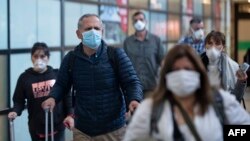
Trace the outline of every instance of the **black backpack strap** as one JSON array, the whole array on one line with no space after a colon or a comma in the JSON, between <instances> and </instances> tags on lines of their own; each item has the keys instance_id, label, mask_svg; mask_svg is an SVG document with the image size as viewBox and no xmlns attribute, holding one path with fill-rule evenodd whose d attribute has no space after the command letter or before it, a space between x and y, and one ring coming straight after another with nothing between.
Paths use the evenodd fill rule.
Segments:
<instances>
[{"instance_id":1,"label":"black backpack strap","mask_svg":"<svg viewBox=\"0 0 250 141\"><path fill-rule=\"evenodd\" d=\"M217 89L212 89L213 99L213 106L217 116L219 119L222 126L223 129L223 125L227 123L226 116L224 110L223 99L220 93Z\"/></svg>"},{"instance_id":2,"label":"black backpack strap","mask_svg":"<svg viewBox=\"0 0 250 141\"><path fill-rule=\"evenodd\" d=\"M69 80L72 84L71 93L70 91L70 96L72 96L72 105L74 108L75 102L75 89L73 83L73 67L75 62L75 58L74 51L70 51L69 53L68 68Z\"/></svg>"},{"instance_id":3,"label":"black backpack strap","mask_svg":"<svg viewBox=\"0 0 250 141\"><path fill-rule=\"evenodd\" d=\"M110 60L111 64L114 69L117 76L120 76L118 75L119 71L118 73L119 69L118 66L119 66L118 62L115 56L115 47L109 46L107 48L108 59Z\"/></svg>"},{"instance_id":4,"label":"black backpack strap","mask_svg":"<svg viewBox=\"0 0 250 141\"><path fill-rule=\"evenodd\" d=\"M174 141L185 141L184 137L183 137L182 133L181 133L177 123L175 119L174 112L174 105L172 101L170 101L171 106L172 118L174 128L173 137Z\"/></svg>"},{"instance_id":5,"label":"black backpack strap","mask_svg":"<svg viewBox=\"0 0 250 141\"><path fill-rule=\"evenodd\" d=\"M69 54L68 68L68 72L70 75L71 78L72 76L72 72L75 59L74 51L70 51Z\"/></svg>"},{"instance_id":6,"label":"black backpack strap","mask_svg":"<svg viewBox=\"0 0 250 141\"><path fill-rule=\"evenodd\" d=\"M197 130L196 129L196 128L193 123L193 122L186 111L184 109L179 102L174 99L173 98L174 105L176 105L179 109L185 121L191 132L196 140L197 141L202 141L200 136Z\"/></svg>"},{"instance_id":7,"label":"black backpack strap","mask_svg":"<svg viewBox=\"0 0 250 141\"><path fill-rule=\"evenodd\" d=\"M153 132L159 133L159 130L157 124L162 114L164 107L164 101L160 102L159 104L155 105L153 105L151 113L150 126L150 130L149 135L152 136L153 134Z\"/></svg>"},{"instance_id":8,"label":"black backpack strap","mask_svg":"<svg viewBox=\"0 0 250 141\"><path fill-rule=\"evenodd\" d=\"M151 137L153 134L153 132L158 133L159 133L159 130L157 124L159 120L161 117L164 107L164 102L162 102L157 105L153 105L151 114L150 125L150 133L149 133ZM174 141L185 141L185 140L181 132L180 131L176 121L174 117L173 102L170 101L172 114L173 125L174 127L173 137Z\"/></svg>"}]
</instances>

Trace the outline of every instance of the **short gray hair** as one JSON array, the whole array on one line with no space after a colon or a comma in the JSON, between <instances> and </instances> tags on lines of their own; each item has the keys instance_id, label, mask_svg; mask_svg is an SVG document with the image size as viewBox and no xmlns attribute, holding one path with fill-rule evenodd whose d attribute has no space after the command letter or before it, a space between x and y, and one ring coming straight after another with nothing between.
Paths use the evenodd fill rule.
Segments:
<instances>
[{"instance_id":1,"label":"short gray hair","mask_svg":"<svg viewBox=\"0 0 250 141\"><path fill-rule=\"evenodd\" d=\"M94 14L85 14L79 18L78 23L78 28L79 30L82 26L81 21L85 18L92 17L92 16L96 17L100 20L101 24L102 27L102 21L98 15Z\"/></svg>"}]
</instances>

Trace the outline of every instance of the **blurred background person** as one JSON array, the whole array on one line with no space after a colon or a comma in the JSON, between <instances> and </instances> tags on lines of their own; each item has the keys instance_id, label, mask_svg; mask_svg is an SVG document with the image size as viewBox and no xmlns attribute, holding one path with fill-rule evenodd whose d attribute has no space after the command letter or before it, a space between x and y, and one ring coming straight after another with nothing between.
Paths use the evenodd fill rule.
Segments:
<instances>
[{"instance_id":1,"label":"blurred background person","mask_svg":"<svg viewBox=\"0 0 250 141\"><path fill-rule=\"evenodd\" d=\"M200 18L196 17L195 17L191 19L189 24L190 24L189 32L183 37L179 40L179 43L184 44L182 43L187 44L191 46L195 49L198 54L202 54L205 50L204 41L205 34L204 33L204 26L203 22Z\"/></svg>"},{"instance_id":2,"label":"blurred background person","mask_svg":"<svg viewBox=\"0 0 250 141\"><path fill-rule=\"evenodd\" d=\"M143 86L144 97L155 88L157 82L157 78L158 70L161 64L161 62L164 56L164 49L162 45L161 41L159 37L150 33L146 28L147 21L145 15L142 11L138 11L133 14L132 18L135 30L135 34L132 35L126 38L124 42L124 49L131 61Z\"/></svg>"},{"instance_id":3,"label":"blurred background person","mask_svg":"<svg viewBox=\"0 0 250 141\"><path fill-rule=\"evenodd\" d=\"M225 114L226 120L222 123L218 116L215 108L213 105L214 99L212 91L211 91L206 70L199 56L195 53L194 49L187 45L181 44L182 45L177 45L170 50L164 60L163 66L161 70L159 85L149 98L144 100L138 108L135 113L130 124L128 126L125 136L124 141L134 141L140 138L147 138L151 137L156 140L168 141L179 140L196 141L194 140L213 141L223 140L223 124L250 124L250 115L242 108L233 95L228 94L228 92L222 89L218 90L220 95L223 99L223 111ZM158 115L158 122L152 122L156 119L151 119L154 115ZM158 110L158 112L154 111Z\"/></svg>"},{"instance_id":4,"label":"blurred background person","mask_svg":"<svg viewBox=\"0 0 250 141\"><path fill-rule=\"evenodd\" d=\"M226 48L225 44L226 40L224 34L218 31L212 31L206 36L205 40L205 44L206 50L201 56L203 62L208 71L211 71L208 66L210 66L210 69L218 69L217 74L213 74L218 76L220 82L219 82L224 89L235 95L238 101L241 101L243 97L247 83L246 82L247 78L247 74L239 69L239 64L237 63L233 60L227 55L225 50Z\"/></svg>"},{"instance_id":5,"label":"blurred background person","mask_svg":"<svg viewBox=\"0 0 250 141\"><path fill-rule=\"evenodd\" d=\"M41 141L45 140L45 113L41 106L42 102L48 97L50 91L55 83L58 70L54 69L48 65L50 54L48 46L44 43L40 42L35 42L31 50L31 58L33 65L33 67L26 70L19 76L15 90L13 98L14 106L13 111L8 114L8 118L14 120L18 116L20 116L22 112L25 108L26 100L27 102L28 116L28 123L30 135L33 141ZM54 111L54 132L48 131L49 135L54 134L55 141L64 141L64 132L65 128L63 124L63 120L68 112L71 110L65 105L66 101L61 101L63 102L58 103ZM66 100L71 100L70 98Z\"/></svg>"}]
</instances>

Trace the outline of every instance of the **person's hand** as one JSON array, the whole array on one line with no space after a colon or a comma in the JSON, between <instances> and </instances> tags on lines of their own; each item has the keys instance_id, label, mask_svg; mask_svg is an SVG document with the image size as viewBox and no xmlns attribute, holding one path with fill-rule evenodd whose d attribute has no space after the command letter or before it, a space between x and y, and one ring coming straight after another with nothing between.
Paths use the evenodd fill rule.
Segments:
<instances>
[{"instance_id":1,"label":"person's hand","mask_svg":"<svg viewBox=\"0 0 250 141\"><path fill-rule=\"evenodd\" d=\"M129 110L131 113L132 115L137 107L138 107L139 103L138 101L134 100L130 102L129 106Z\"/></svg>"},{"instance_id":2,"label":"person's hand","mask_svg":"<svg viewBox=\"0 0 250 141\"><path fill-rule=\"evenodd\" d=\"M238 70L236 73L236 75L239 81L246 81L248 77L245 71L244 73L242 70Z\"/></svg>"},{"instance_id":3,"label":"person's hand","mask_svg":"<svg viewBox=\"0 0 250 141\"><path fill-rule=\"evenodd\" d=\"M12 120L13 120L17 117L17 113L15 112L11 112L8 114L8 118Z\"/></svg>"},{"instance_id":4,"label":"person's hand","mask_svg":"<svg viewBox=\"0 0 250 141\"><path fill-rule=\"evenodd\" d=\"M55 107L55 99L53 98L49 98L43 102L41 106L42 106L43 109L50 109L51 113L52 112L54 107Z\"/></svg>"},{"instance_id":5,"label":"person's hand","mask_svg":"<svg viewBox=\"0 0 250 141\"><path fill-rule=\"evenodd\" d=\"M131 117L131 112L129 111L125 113L125 117L126 121L129 121Z\"/></svg>"},{"instance_id":6,"label":"person's hand","mask_svg":"<svg viewBox=\"0 0 250 141\"><path fill-rule=\"evenodd\" d=\"M71 116L67 116L64 120L63 122L66 128L69 128L67 129L72 130L74 127L74 118Z\"/></svg>"}]
</instances>

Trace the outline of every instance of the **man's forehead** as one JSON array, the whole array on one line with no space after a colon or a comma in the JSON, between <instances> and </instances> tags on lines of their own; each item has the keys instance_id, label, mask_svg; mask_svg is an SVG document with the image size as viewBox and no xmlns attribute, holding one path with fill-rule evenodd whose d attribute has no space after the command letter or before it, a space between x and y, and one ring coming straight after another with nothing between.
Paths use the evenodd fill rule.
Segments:
<instances>
[{"instance_id":1,"label":"man's forehead","mask_svg":"<svg viewBox=\"0 0 250 141\"><path fill-rule=\"evenodd\" d=\"M96 26L101 27L101 20L98 18L94 16L89 17L85 18L82 20L83 27L84 25L85 27L88 26Z\"/></svg>"},{"instance_id":2,"label":"man's forehead","mask_svg":"<svg viewBox=\"0 0 250 141\"><path fill-rule=\"evenodd\" d=\"M135 16L134 17L133 19L135 20L136 19L144 19L145 18L143 14L139 14Z\"/></svg>"},{"instance_id":3,"label":"man's forehead","mask_svg":"<svg viewBox=\"0 0 250 141\"><path fill-rule=\"evenodd\" d=\"M82 21L83 22L94 22L101 23L101 21L98 17L94 16L90 16L90 17L83 18Z\"/></svg>"},{"instance_id":4,"label":"man's forehead","mask_svg":"<svg viewBox=\"0 0 250 141\"><path fill-rule=\"evenodd\" d=\"M45 54L45 52L41 49L37 50L34 52L34 56L36 54Z\"/></svg>"},{"instance_id":5,"label":"man's forehead","mask_svg":"<svg viewBox=\"0 0 250 141\"><path fill-rule=\"evenodd\" d=\"M204 27L204 26L203 22L199 22L201 23L194 23L190 26L192 26L192 28L196 28L199 29Z\"/></svg>"}]
</instances>

